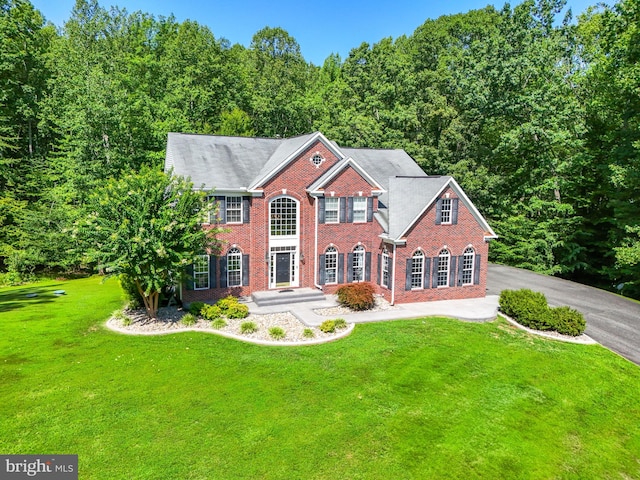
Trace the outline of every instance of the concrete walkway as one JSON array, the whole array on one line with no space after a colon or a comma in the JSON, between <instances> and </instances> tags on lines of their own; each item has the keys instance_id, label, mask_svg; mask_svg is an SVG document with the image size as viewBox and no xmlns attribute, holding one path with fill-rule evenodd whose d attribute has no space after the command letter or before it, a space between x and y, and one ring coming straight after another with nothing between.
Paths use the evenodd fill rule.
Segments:
<instances>
[{"instance_id":1,"label":"concrete walkway","mask_svg":"<svg viewBox=\"0 0 640 480\"><path fill-rule=\"evenodd\" d=\"M260 314L278 313L288 311L297 317L300 321L308 326L318 326L326 319L344 318L348 323L363 323L397 319L408 319L429 316L440 316L456 318L466 321L480 322L493 320L498 314L498 295L491 295L484 298L427 302L395 305L386 310L360 312L347 314L319 315L314 310L338 306L334 296L327 295L323 301L298 303L293 303L282 305L259 307L253 302L247 302L251 313Z\"/></svg>"}]
</instances>

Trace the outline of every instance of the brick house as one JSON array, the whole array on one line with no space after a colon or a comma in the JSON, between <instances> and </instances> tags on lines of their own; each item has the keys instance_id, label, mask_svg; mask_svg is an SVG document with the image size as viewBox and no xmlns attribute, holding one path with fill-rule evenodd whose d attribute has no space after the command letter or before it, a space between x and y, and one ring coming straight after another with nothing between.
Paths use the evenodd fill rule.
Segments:
<instances>
[{"instance_id":1,"label":"brick house","mask_svg":"<svg viewBox=\"0 0 640 480\"><path fill-rule=\"evenodd\" d=\"M218 237L224 242L220 252L203 252L191 269L192 280L181 288L182 301L213 301L227 295L246 296L259 291L309 287L333 294L341 284L363 281L371 282L379 293L393 303L484 297L486 284L488 241L497 236L453 178L448 176L427 176L406 151L342 148L318 132L286 139L251 138L169 133L164 170L190 177L195 186L206 190L218 205L217 217L206 219L203 229L219 223L228 231Z\"/></svg>"}]
</instances>

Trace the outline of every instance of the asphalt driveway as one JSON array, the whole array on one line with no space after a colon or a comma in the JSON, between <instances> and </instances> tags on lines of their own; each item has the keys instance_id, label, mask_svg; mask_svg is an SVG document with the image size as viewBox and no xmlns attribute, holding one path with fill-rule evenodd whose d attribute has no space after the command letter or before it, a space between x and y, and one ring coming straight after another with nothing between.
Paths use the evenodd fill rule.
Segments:
<instances>
[{"instance_id":1,"label":"asphalt driveway","mask_svg":"<svg viewBox=\"0 0 640 480\"><path fill-rule=\"evenodd\" d=\"M586 333L601 344L635 363L640 365L640 303L613 294L602 290L558 278L537 274L530 271L490 263L488 272L487 295L499 295L503 289L515 289L526 288L544 293L551 306L569 305L584 314L587 324Z\"/></svg>"}]
</instances>

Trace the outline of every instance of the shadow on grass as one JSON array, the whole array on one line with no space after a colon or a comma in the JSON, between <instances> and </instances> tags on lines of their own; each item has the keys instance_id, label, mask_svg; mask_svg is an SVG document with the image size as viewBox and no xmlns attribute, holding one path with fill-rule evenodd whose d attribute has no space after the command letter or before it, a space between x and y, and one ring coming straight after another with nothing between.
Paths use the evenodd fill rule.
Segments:
<instances>
[{"instance_id":1,"label":"shadow on grass","mask_svg":"<svg viewBox=\"0 0 640 480\"><path fill-rule=\"evenodd\" d=\"M61 284L55 284L44 287L32 286L4 292L0 292L0 313L11 311L31 305L38 304L44 304L53 302L58 297L53 292L59 289ZM34 295L36 296L29 297L26 295Z\"/></svg>"}]
</instances>

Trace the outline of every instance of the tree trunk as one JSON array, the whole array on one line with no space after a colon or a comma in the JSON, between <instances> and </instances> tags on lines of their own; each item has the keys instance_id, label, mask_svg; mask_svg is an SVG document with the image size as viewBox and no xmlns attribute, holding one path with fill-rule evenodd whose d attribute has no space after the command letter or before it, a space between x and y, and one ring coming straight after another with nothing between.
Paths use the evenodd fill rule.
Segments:
<instances>
[{"instance_id":1,"label":"tree trunk","mask_svg":"<svg viewBox=\"0 0 640 480\"><path fill-rule=\"evenodd\" d=\"M136 280L136 285L140 294L143 299L146 311L149 318L153 320L157 318L157 314L159 301L159 293L161 292L155 291L151 292L147 297L138 280Z\"/></svg>"}]
</instances>

